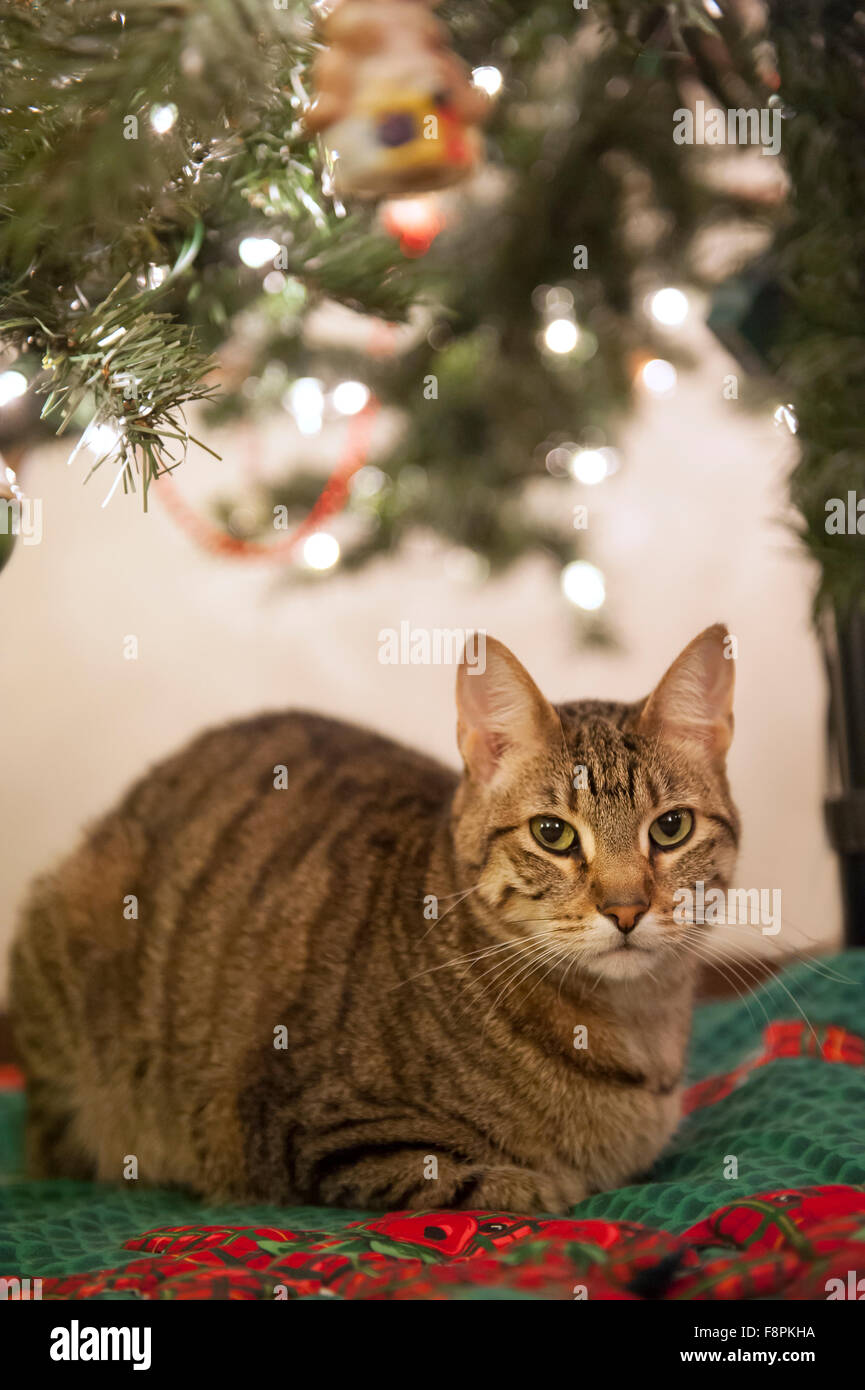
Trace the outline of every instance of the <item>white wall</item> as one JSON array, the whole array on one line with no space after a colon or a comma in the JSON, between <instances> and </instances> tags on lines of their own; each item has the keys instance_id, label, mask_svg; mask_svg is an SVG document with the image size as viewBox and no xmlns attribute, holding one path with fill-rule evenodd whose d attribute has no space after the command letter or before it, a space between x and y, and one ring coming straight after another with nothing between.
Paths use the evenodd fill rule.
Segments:
<instances>
[{"instance_id":1,"label":"white wall","mask_svg":"<svg viewBox=\"0 0 865 1390\"><path fill-rule=\"evenodd\" d=\"M746 827L739 883L783 889L785 929L775 944L784 948L839 939L840 928L835 866L822 829L824 690L818 652L808 620L812 575L785 523L783 480L793 461L793 441L773 424L769 409L750 416L742 403L722 399L722 378L734 367L704 331L698 331L701 370L681 380L674 397L648 401L627 428L622 471L593 490L567 485L562 503L590 503L589 555L607 574L609 618L622 640L618 651L580 651L573 641L573 612L560 598L556 576L534 560L495 584L463 588L446 577L440 554L421 544L407 557L313 587L280 589L275 566L216 559L194 548L156 501L146 517L137 500L117 494L107 509L99 507L110 480L97 477L83 488L84 460L65 468L68 446L50 445L31 458L21 478L31 496L44 498L45 532L41 546L19 546L0 579L2 766L0 778L0 946L6 944L27 879L69 846L83 821L104 809L134 776L202 726L263 707L304 706L367 723L452 761L454 753L453 671L441 668L379 665L377 632L408 618L415 626L481 627L510 644L552 699L592 695L631 698L646 693L681 646L710 621L725 620L739 641L737 725L731 775ZM180 470L177 484L188 498L203 497L217 478L239 490L251 446L270 469L287 453L284 427L276 434L224 433L208 440L226 456L221 466L199 453ZM140 640L139 660L123 660L122 641L130 633Z\"/></svg>"}]
</instances>

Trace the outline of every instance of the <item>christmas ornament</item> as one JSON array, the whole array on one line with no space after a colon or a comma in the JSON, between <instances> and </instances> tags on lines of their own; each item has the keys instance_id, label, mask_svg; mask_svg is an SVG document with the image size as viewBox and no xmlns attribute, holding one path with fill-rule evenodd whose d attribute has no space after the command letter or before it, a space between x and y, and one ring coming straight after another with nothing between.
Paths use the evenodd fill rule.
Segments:
<instances>
[{"instance_id":1,"label":"christmas ornament","mask_svg":"<svg viewBox=\"0 0 865 1390\"><path fill-rule=\"evenodd\" d=\"M435 194L427 194L421 197L395 199L382 204L379 211L380 220L386 231L398 240L403 254L412 259L426 254L430 246L446 225L445 215Z\"/></svg>"},{"instance_id":2,"label":"christmas ornament","mask_svg":"<svg viewBox=\"0 0 865 1390\"><path fill-rule=\"evenodd\" d=\"M313 77L316 97L304 116L309 132L323 132L333 167L334 192L365 197L391 196L443 187L459 181L478 164L482 142L477 128L490 104L482 91L473 86L467 69L449 48L446 27L430 12L439 0L339 0L320 23L326 47L315 63Z\"/></svg>"}]
</instances>

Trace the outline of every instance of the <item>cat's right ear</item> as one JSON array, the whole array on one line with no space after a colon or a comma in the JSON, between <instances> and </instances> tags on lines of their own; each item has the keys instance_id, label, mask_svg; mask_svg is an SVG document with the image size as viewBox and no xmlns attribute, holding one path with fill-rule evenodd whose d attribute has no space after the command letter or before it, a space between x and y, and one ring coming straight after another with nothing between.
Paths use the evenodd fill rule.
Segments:
<instances>
[{"instance_id":1,"label":"cat's right ear","mask_svg":"<svg viewBox=\"0 0 865 1390\"><path fill-rule=\"evenodd\" d=\"M563 738L560 719L522 665L504 644L483 634L475 634L469 638L457 675L458 745L467 772L475 781L488 782L504 767L540 752L553 741L558 745Z\"/></svg>"}]
</instances>

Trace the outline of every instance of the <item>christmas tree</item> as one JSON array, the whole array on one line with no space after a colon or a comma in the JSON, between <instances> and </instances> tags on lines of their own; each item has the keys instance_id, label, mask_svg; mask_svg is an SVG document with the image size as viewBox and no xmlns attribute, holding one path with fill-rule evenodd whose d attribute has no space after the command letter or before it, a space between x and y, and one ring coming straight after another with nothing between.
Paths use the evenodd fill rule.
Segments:
<instances>
[{"instance_id":1,"label":"christmas tree","mask_svg":"<svg viewBox=\"0 0 865 1390\"><path fill-rule=\"evenodd\" d=\"M315 424L341 382L346 410L370 400L399 409L404 425L388 456L380 459L377 489L351 496L362 522L341 560L351 566L396 546L416 525L430 528L499 568L537 547L566 564L578 551L572 508L529 505L530 485L612 465L617 426L647 365L667 361L643 302L647 288L699 278L691 257L695 235L714 221L759 212L752 199L711 186L693 149L671 142L682 77L713 70L728 41L702 4L576 6L568 0L531 8L499 0L440 7L451 40L487 107L484 162L461 187L407 199L342 196L325 148L303 118L316 94L312 66L328 46L307 4L180 3L170 8L135 0L120 12L105 0L76 0L68 6L1 4L0 46L7 75L0 139L0 168L7 191L0 229L2 335L21 354L13 368L44 397L44 422L87 441L115 487L142 492L182 459L189 440L187 407L213 400L195 436L207 447L207 424L235 413L287 408ZM345 503L347 476L361 456L322 495L321 472L298 462L266 511L294 523ZM400 328L322 344L308 329L325 302ZM732 19L726 26L751 60L756 49Z\"/></svg>"},{"instance_id":2,"label":"christmas tree","mask_svg":"<svg viewBox=\"0 0 865 1390\"><path fill-rule=\"evenodd\" d=\"M861 481L863 125L863 24L853 4L770 5L765 32L742 1L523 6L504 0L443 4L440 18L486 112L485 157L459 186L406 199L389 197L388 184L341 193L327 141L327 83L339 79L339 53L317 8L290 0L198 0L165 6L134 0L120 12L106 0L76 0L64 6L4 0L0 7L4 94L0 117L0 333L7 348L0 448L45 427L85 438L96 465L110 469L110 487L141 492L180 461L190 440L187 408L212 400L197 425L201 444L219 418L285 408L313 429L327 410L362 411L367 400L399 410L403 428L369 486L350 493L348 483L365 455L361 445L324 490L321 472L299 458L263 513L262 538L280 517L300 540L309 519L349 504L360 517L342 563L357 566L423 525L499 567L539 547L564 564L579 551L570 508L534 505L533 485L613 466L617 427L645 373L670 353L643 306L647 288L701 281L694 241L709 227L742 216L774 229L774 244L753 277L732 286L743 317L733 337L780 388L803 448L792 486L806 541L822 566L820 598L855 605L865 584L860 550L825 528L825 497L845 495ZM673 142L674 113L690 102L697 81L725 107L773 104L784 118L784 156L793 186L783 211L708 177L704 150ZM369 332L322 340L314 332L323 305L336 303L371 321ZM448 182L426 167L414 187ZM344 11L368 12L372 5L343 0ZM404 178L390 180L397 195L414 189ZM402 15L427 8L402 0Z\"/></svg>"}]
</instances>

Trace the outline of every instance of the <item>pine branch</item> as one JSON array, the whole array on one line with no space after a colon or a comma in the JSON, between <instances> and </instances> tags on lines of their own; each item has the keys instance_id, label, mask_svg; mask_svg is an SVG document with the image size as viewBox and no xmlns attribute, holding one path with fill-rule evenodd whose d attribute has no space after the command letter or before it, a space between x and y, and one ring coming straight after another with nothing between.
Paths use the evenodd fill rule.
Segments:
<instances>
[{"instance_id":1,"label":"pine branch","mask_svg":"<svg viewBox=\"0 0 865 1390\"><path fill-rule=\"evenodd\" d=\"M279 211L293 221L297 244L327 252L326 220L302 182L298 152L309 160L310 146L298 130L299 94L291 75L311 46L311 27L301 4L287 12L239 0L180 1L168 7L155 0L130 0L121 13L109 0L74 0L72 4L27 6L0 3L0 55L6 79L0 121L0 177L4 185L0 233L0 280L3 286L0 332L15 347L40 350L50 393L43 415L59 411L62 429L86 406L94 423L122 422L122 449L130 461L123 487L141 471L145 502L149 482L174 463L177 444L186 449L183 407L212 393L203 381L213 363L171 312L155 312L147 281L197 229L193 253L181 258L179 274L201 249L202 211L216 224L233 197L246 212L260 202L260 183L278 178L285 192Z\"/></svg>"},{"instance_id":2,"label":"pine branch","mask_svg":"<svg viewBox=\"0 0 865 1390\"><path fill-rule=\"evenodd\" d=\"M22 5L16 0L0 3L0 53L4 69L4 107L0 115L0 174L4 188L4 224L0 229L0 257L15 269L24 269L35 256L62 266L68 246L79 252L79 237L126 241L130 221L155 214L164 217L195 201L202 165L220 164L248 131L255 131L260 114L277 106L291 119L279 78L309 47L310 30L297 22L307 7L281 11L245 0L179 0L168 6L156 0L131 0L120 12L110 0L74 0L68 4ZM165 130L153 116L175 104L177 123Z\"/></svg>"}]
</instances>

